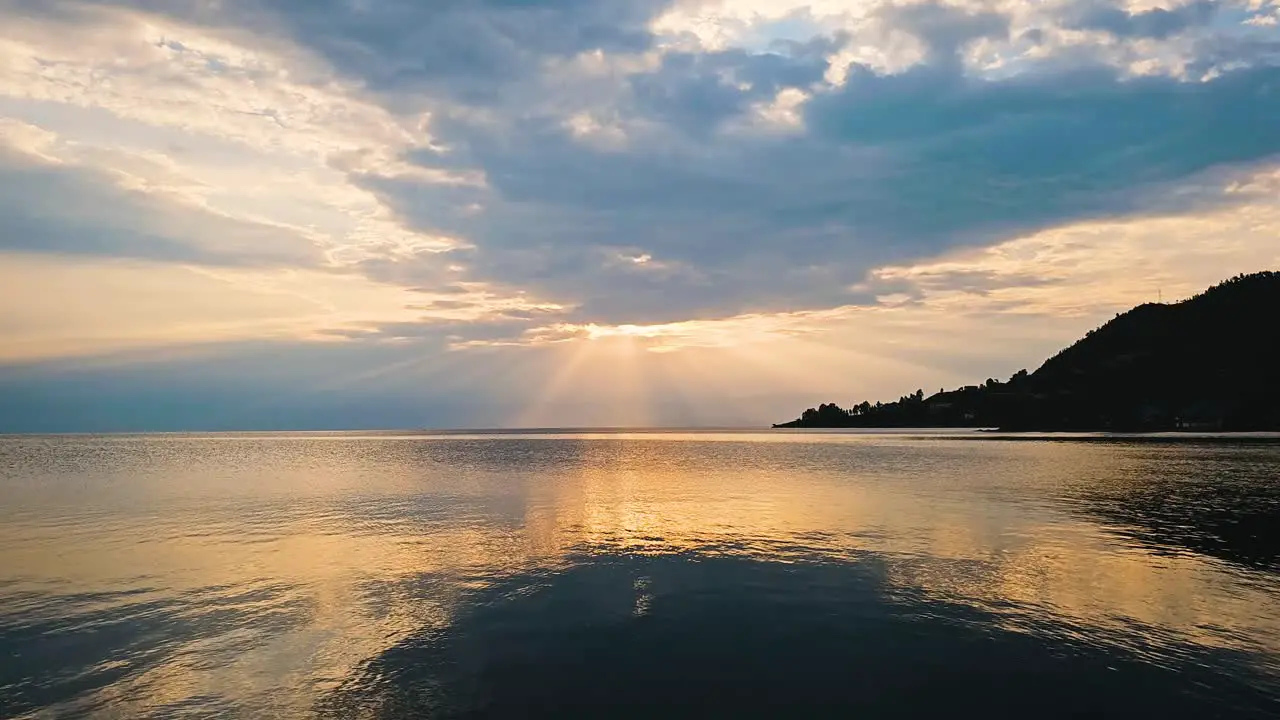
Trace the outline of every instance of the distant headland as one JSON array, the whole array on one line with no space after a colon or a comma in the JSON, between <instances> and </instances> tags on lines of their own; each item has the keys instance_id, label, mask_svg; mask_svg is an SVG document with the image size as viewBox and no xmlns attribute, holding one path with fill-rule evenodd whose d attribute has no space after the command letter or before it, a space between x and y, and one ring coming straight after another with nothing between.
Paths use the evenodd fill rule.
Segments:
<instances>
[{"instance_id":1,"label":"distant headland","mask_svg":"<svg viewBox=\"0 0 1280 720\"><path fill-rule=\"evenodd\" d=\"M776 428L826 428L867 427L886 428L953 427L996 428L1009 431L1091 431L1152 432L1177 430L1242 431L1280 430L1280 273L1270 271L1238 276L1177 304L1143 304L1119 315L1047 361L1032 374L1023 369L1004 382L988 378L984 383L926 396L922 390L889 403L860 403L846 409L833 403L806 410L797 420L772 426Z\"/></svg>"}]
</instances>

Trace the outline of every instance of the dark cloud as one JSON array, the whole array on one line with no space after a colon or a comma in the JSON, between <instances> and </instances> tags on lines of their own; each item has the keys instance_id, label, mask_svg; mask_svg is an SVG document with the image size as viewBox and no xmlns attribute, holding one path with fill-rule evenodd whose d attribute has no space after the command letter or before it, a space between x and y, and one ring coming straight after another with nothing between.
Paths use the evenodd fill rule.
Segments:
<instances>
[{"instance_id":1,"label":"dark cloud","mask_svg":"<svg viewBox=\"0 0 1280 720\"><path fill-rule=\"evenodd\" d=\"M785 52L750 53L739 49L707 53L675 52L666 54L656 72L637 75L630 79L630 87L639 115L659 120L693 136L706 137L714 133L727 120L741 116L754 103L771 100L783 88L806 88L822 80L829 65L826 55L836 49L837 44L826 37L812 43L783 43L777 48Z\"/></svg>"},{"instance_id":2,"label":"dark cloud","mask_svg":"<svg viewBox=\"0 0 1280 720\"><path fill-rule=\"evenodd\" d=\"M324 260L315 243L287 229L232 219L160 194L125 189L105 173L81 167L34 162L28 157L0 149L0 250L130 258L170 262L250 266L317 266Z\"/></svg>"},{"instance_id":3,"label":"dark cloud","mask_svg":"<svg viewBox=\"0 0 1280 720\"><path fill-rule=\"evenodd\" d=\"M1280 151L1280 127L1269 120L1280 115L1280 68L1266 66L1230 71L1203 83L1164 77L1125 78L1115 69L1097 67L984 81L945 66L924 66L892 76L855 66L842 90L817 94L803 109L808 131L797 136L707 134L704 128L723 123L758 96L721 84L714 94L665 94L662 114L674 128L697 128L678 137L604 151L577 140L551 120L526 119L493 132L466 126L449 127L446 139L490 178L484 213L449 221L415 206L421 190L401 181L371 180L370 185L415 223L468 237L477 244L471 267L479 273L584 304L582 318L612 321L664 320L766 309L795 309L859 301L843 290L873 267L1086 218L1183 211L1161 197L1167 188L1218 166L1259 160ZM601 261L598 246L631 247L681 270L672 273ZM718 56L715 61L748 76L760 60L747 54ZM641 109L653 112L652 96L640 96Z\"/></svg>"},{"instance_id":4,"label":"dark cloud","mask_svg":"<svg viewBox=\"0 0 1280 720\"><path fill-rule=\"evenodd\" d=\"M622 0L602 3L591 0L454 0L388 0L366 4L337 0L296 0L292 2L248 3L253 14L264 12L274 16L297 42L320 53L342 72L356 77L376 91L398 92L410 87L429 89L473 101L495 100L499 90L537 71L540 60L550 57L568 58L585 51L638 52L648 48L654 40L646 24L669 3L665 0Z\"/></svg>"},{"instance_id":5,"label":"dark cloud","mask_svg":"<svg viewBox=\"0 0 1280 720\"><path fill-rule=\"evenodd\" d=\"M1068 17L1066 27L1073 29L1103 31L1122 38L1142 38L1165 39L1193 28L1207 25L1213 20L1221 4L1215 0L1199 0L1170 9L1156 8L1135 13L1108 3L1090 3L1076 9Z\"/></svg>"},{"instance_id":6,"label":"dark cloud","mask_svg":"<svg viewBox=\"0 0 1280 720\"><path fill-rule=\"evenodd\" d=\"M953 66L958 63L961 51L969 44L979 39L1005 39L1009 33L1010 19L1006 16L996 12L973 12L932 1L902 5L887 5L879 13L880 20L889 27L915 36L923 43L927 50L929 64L933 66Z\"/></svg>"},{"instance_id":7,"label":"dark cloud","mask_svg":"<svg viewBox=\"0 0 1280 720\"><path fill-rule=\"evenodd\" d=\"M1096 70L986 82L922 71L887 77L864 71L854 75L842 93L817 99L808 109L814 132L837 144L872 144L903 160L904 173L884 178L892 192L881 198L880 216L871 223L899 236L925 237L1038 226L1103 214L1142 211L1135 201L1143 190L1186 178L1217 165L1255 160L1280 151L1280 128L1266 119L1280 111L1280 68L1264 67L1227 73L1209 82L1185 82L1166 77L1121 78L1112 70Z\"/></svg>"},{"instance_id":8,"label":"dark cloud","mask_svg":"<svg viewBox=\"0 0 1280 720\"><path fill-rule=\"evenodd\" d=\"M1191 77L1202 77L1219 72L1221 68L1248 68L1280 66L1280 32L1269 30L1263 33L1237 37L1211 36L1197 39L1194 44L1195 51L1187 67L1187 74Z\"/></svg>"}]
</instances>

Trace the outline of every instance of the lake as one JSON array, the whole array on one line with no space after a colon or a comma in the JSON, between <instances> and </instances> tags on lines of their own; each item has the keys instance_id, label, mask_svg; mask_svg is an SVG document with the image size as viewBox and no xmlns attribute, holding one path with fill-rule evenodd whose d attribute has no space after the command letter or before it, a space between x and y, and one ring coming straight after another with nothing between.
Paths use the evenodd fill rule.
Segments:
<instances>
[{"instance_id":1,"label":"lake","mask_svg":"<svg viewBox=\"0 0 1280 720\"><path fill-rule=\"evenodd\" d=\"M1004 437L977 433L590 432L434 434L353 433L0 437L0 717L478 717L1247 718L1280 717L1280 442L1275 438Z\"/></svg>"}]
</instances>

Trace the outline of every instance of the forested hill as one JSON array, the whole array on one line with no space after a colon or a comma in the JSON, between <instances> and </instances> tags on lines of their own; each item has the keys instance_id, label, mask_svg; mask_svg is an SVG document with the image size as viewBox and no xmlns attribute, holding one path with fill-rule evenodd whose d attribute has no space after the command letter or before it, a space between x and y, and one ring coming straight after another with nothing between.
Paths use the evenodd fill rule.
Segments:
<instances>
[{"instance_id":1,"label":"forested hill","mask_svg":"<svg viewBox=\"0 0 1280 720\"><path fill-rule=\"evenodd\" d=\"M1049 359L1034 374L1021 371L1004 383L989 378L985 383L925 397L922 391L889 403L861 403L847 410L831 403L807 410L800 419L774 427L993 427L1010 430L1078 430L1151 431L1185 429L1237 431L1252 430L1280 430L1280 272L1264 272L1236 277L1177 304L1144 304L1122 314Z\"/></svg>"}]
</instances>

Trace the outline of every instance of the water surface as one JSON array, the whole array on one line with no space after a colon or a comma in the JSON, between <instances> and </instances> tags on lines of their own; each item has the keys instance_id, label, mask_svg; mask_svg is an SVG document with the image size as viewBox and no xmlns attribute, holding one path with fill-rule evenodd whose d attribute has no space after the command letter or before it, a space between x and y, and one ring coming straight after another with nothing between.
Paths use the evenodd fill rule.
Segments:
<instances>
[{"instance_id":1,"label":"water surface","mask_svg":"<svg viewBox=\"0 0 1280 720\"><path fill-rule=\"evenodd\" d=\"M923 717L1263 718L1280 716L1280 443L1264 438L1003 438L977 435L808 433L544 433L536 434L295 434L0 437L0 717L814 717Z\"/></svg>"}]
</instances>

